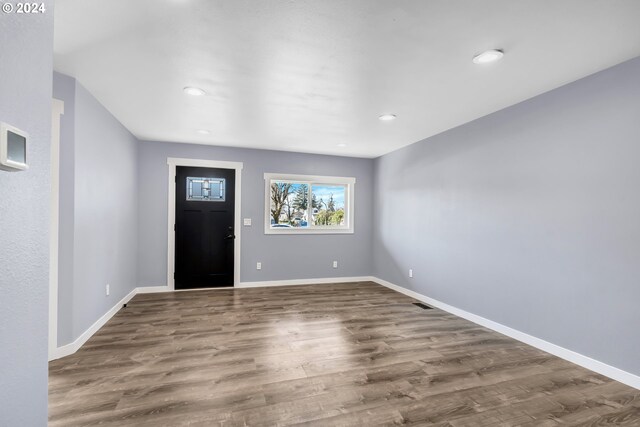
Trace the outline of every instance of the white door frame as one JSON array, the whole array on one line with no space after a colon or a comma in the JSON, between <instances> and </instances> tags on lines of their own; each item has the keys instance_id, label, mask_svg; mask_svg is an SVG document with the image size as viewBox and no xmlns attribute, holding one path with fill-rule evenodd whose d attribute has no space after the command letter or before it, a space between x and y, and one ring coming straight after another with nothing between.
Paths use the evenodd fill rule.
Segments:
<instances>
[{"instance_id":1,"label":"white door frame","mask_svg":"<svg viewBox=\"0 0 640 427\"><path fill-rule=\"evenodd\" d=\"M234 248L234 286L240 286L240 278L241 214L241 174L243 167L243 162L237 162L221 161L198 159L172 158L168 158L167 162L169 170L168 179L168 245L167 268L167 287L171 290L175 290L174 270L175 260L175 227L176 184L175 179L177 166L203 167L210 168L232 169L235 170L235 195L234 218L234 230L236 238Z\"/></svg>"},{"instance_id":2,"label":"white door frame","mask_svg":"<svg viewBox=\"0 0 640 427\"><path fill-rule=\"evenodd\" d=\"M59 173L60 167L60 117L64 112L64 102L57 99L52 99L52 125L50 159L51 189L50 200L49 276L49 321L48 350L49 360L52 360L54 353L57 348L58 318L58 254L59 232L59 183L60 177Z\"/></svg>"}]
</instances>

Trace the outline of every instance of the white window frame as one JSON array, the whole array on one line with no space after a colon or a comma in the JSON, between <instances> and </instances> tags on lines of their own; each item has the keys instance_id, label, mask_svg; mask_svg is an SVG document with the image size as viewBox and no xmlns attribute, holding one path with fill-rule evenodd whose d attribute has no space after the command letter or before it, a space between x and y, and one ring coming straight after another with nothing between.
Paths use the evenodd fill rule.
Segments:
<instances>
[{"instance_id":1,"label":"white window frame","mask_svg":"<svg viewBox=\"0 0 640 427\"><path fill-rule=\"evenodd\" d=\"M264 229L264 234L285 234L289 235L306 234L354 234L355 205L355 188L356 178L349 177L322 176L272 173L264 173L265 184ZM270 210L271 202L270 198L271 186L272 181L308 184L310 193L312 185L342 185L346 186L345 193L345 225L341 226L313 226L309 220L309 227L289 228L272 228ZM308 201L311 203L311 193ZM313 209L309 205L307 210Z\"/></svg>"}]
</instances>

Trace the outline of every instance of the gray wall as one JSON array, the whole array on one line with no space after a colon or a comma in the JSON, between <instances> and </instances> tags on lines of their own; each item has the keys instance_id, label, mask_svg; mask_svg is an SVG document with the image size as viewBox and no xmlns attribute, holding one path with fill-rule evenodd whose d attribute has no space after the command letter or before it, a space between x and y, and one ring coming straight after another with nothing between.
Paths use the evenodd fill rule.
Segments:
<instances>
[{"instance_id":1,"label":"gray wall","mask_svg":"<svg viewBox=\"0 0 640 427\"><path fill-rule=\"evenodd\" d=\"M252 218L252 227L242 227L241 282L369 275L372 268L370 255L372 227L371 208L372 204L373 160L282 152L141 141L139 157L139 286L166 286L167 244L167 203L168 157L193 158L243 162L242 183L242 218ZM356 177L355 194L355 233L348 235L264 235L264 176L265 172ZM333 269L331 265L333 260L339 260L339 269ZM262 262L262 270L258 271L255 267L258 261Z\"/></svg>"},{"instance_id":2,"label":"gray wall","mask_svg":"<svg viewBox=\"0 0 640 427\"><path fill-rule=\"evenodd\" d=\"M73 341L73 314L74 308L73 301L74 231L74 183L75 169L74 165L75 151L75 101L76 83L75 79L59 73L53 72L53 97L64 102L64 113L60 118L60 163L61 167L59 171L59 225L58 270L58 344L65 344Z\"/></svg>"},{"instance_id":3,"label":"gray wall","mask_svg":"<svg viewBox=\"0 0 640 427\"><path fill-rule=\"evenodd\" d=\"M77 338L127 294L137 286L137 182L138 142L83 86L73 79L56 73L54 83L55 94L65 101L65 114L63 118L61 133L61 180L60 208L61 214L60 247L59 318L59 345L67 344ZM110 296L105 295L106 283L110 284ZM73 91L69 87L69 79L74 83ZM68 126L72 126L74 132L69 132Z\"/></svg>"},{"instance_id":4,"label":"gray wall","mask_svg":"<svg viewBox=\"0 0 640 427\"><path fill-rule=\"evenodd\" d=\"M640 374L640 311L637 306L640 299L640 190L640 57L382 157L376 160L374 262L374 275L404 287L636 374ZM414 268L414 279L408 279L407 269Z\"/></svg>"},{"instance_id":5,"label":"gray wall","mask_svg":"<svg viewBox=\"0 0 640 427\"><path fill-rule=\"evenodd\" d=\"M0 419L0 426L42 426L47 424L47 378L49 226L50 180L51 84L53 25L53 2L45 1L47 13L40 15L3 14L0 18L0 121L4 121L28 132L30 136L27 155L30 169L24 172L0 172Z\"/></svg>"}]
</instances>

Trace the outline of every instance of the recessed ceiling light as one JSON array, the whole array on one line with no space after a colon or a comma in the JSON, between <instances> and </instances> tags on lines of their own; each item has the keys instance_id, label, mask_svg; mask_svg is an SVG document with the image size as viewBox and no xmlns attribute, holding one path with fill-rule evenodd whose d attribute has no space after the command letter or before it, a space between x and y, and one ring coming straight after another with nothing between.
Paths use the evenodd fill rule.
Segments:
<instances>
[{"instance_id":1,"label":"recessed ceiling light","mask_svg":"<svg viewBox=\"0 0 640 427\"><path fill-rule=\"evenodd\" d=\"M211 132L209 130L203 129L199 129L201 130L197 130L197 133L204 135L209 135Z\"/></svg>"},{"instance_id":2,"label":"recessed ceiling light","mask_svg":"<svg viewBox=\"0 0 640 427\"><path fill-rule=\"evenodd\" d=\"M390 121L395 119L398 117L394 114L383 114L378 117L380 121Z\"/></svg>"},{"instance_id":3,"label":"recessed ceiling light","mask_svg":"<svg viewBox=\"0 0 640 427\"><path fill-rule=\"evenodd\" d=\"M498 49L491 49L493 50L488 50L480 54L473 57L473 62L476 64L484 64L494 62L502 58L504 55L503 51Z\"/></svg>"},{"instance_id":4,"label":"recessed ceiling light","mask_svg":"<svg viewBox=\"0 0 640 427\"><path fill-rule=\"evenodd\" d=\"M340 148L344 147L347 147L347 144L345 143L339 143L338 142L337 147L342 147Z\"/></svg>"},{"instance_id":5,"label":"recessed ceiling light","mask_svg":"<svg viewBox=\"0 0 640 427\"><path fill-rule=\"evenodd\" d=\"M184 87L183 89L186 94L194 96L200 96L205 95L205 91L199 88L193 87Z\"/></svg>"}]
</instances>

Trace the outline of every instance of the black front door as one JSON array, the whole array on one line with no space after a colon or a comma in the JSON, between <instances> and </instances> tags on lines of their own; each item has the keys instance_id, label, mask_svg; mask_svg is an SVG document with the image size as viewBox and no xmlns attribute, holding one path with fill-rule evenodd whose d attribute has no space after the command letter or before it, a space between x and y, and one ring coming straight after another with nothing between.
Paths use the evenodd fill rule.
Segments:
<instances>
[{"instance_id":1,"label":"black front door","mask_svg":"<svg viewBox=\"0 0 640 427\"><path fill-rule=\"evenodd\" d=\"M235 169L226 169L191 167L176 167L176 216L175 239L175 289L187 289L207 287L234 286L234 245Z\"/></svg>"}]
</instances>

